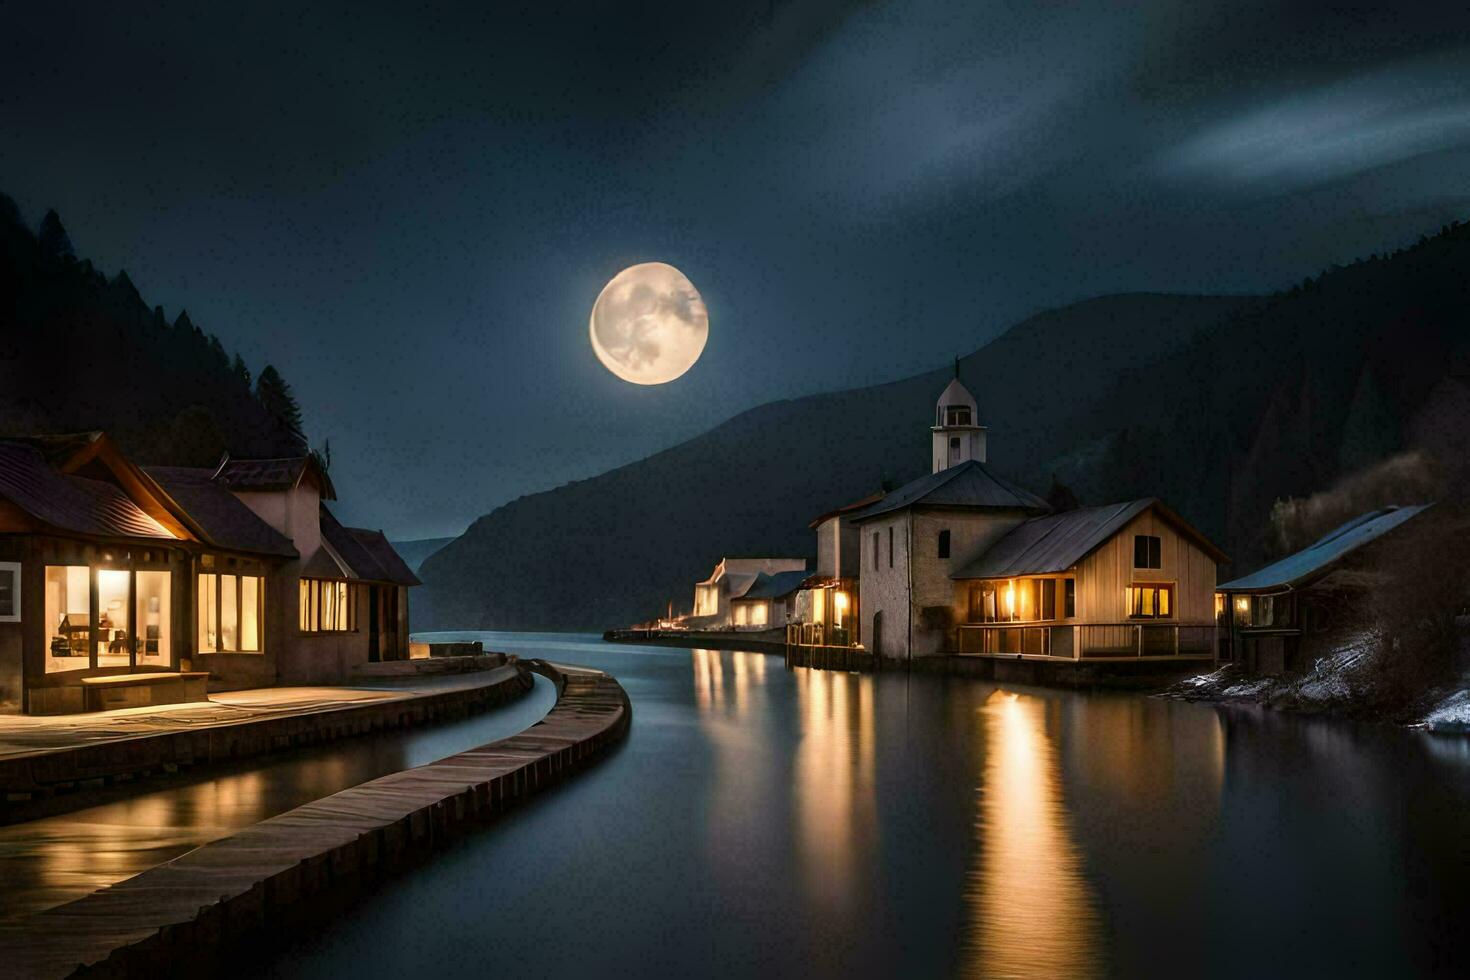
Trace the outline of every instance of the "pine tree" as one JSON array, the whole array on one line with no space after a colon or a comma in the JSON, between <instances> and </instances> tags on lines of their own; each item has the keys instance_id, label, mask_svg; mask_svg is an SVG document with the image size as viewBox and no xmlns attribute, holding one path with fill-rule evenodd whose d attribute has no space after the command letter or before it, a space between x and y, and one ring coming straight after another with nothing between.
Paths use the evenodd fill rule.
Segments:
<instances>
[{"instance_id":1,"label":"pine tree","mask_svg":"<svg viewBox=\"0 0 1470 980\"><path fill-rule=\"evenodd\" d=\"M37 244L43 255L68 261L75 261L75 252L71 241L59 218L55 209L47 211L39 227L37 235Z\"/></svg>"},{"instance_id":2,"label":"pine tree","mask_svg":"<svg viewBox=\"0 0 1470 980\"><path fill-rule=\"evenodd\" d=\"M232 373L241 381L245 388L250 388L252 380L250 372L247 366L238 353L234 356L231 368Z\"/></svg>"},{"instance_id":3,"label":"pine tree","mask_svg":"<svg viewBox=\"0 0 1470 980\"><path fill-rule=\"evenodd\" d=\"M256 381L255 393L258 401L276 421L300 452L305 452L307 447L303 420L300 408L289 385L272 365L268 364L260 373Z\"/></svg>"},{"instance_id":4,"label":"pine tree","mask_svg":"<svg viewBox=\"0 0 1470 980\"><path fill-rule=\"evenodd\" d=\"M1355 392L1345 420L1339 447L1339 464L1341 473L1352 473L1386 457L1399 449L1400 439L1399 424L1391 408L1376 382L1369 365L1365 364L1361 372Z\"/></svg>"}]
</instances>

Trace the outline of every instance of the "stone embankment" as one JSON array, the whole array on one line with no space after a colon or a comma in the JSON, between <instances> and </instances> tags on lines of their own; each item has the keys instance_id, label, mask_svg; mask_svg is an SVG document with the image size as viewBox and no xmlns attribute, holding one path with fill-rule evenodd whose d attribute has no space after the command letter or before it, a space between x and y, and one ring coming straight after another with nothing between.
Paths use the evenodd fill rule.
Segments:
<instances>
[{"instance_id":1,"label":"stone embankment","mask_svg":"<svg viewBox=\"0 0 1470 980\"><path fill-rule=\"evenodd\" d=\"M315 896L345 888L357 889L555 783L598 758L625 737L631 723L631 705L622 687L606 673L532 662L532 668L549 676L558 686L558 700L545 719L520 734L424 766L385 776L274 817L74 902L0 925L0 956L5 976L17 978L167 975L216 959L221 948L288 920Z\"/></svg>"}]
</instances>

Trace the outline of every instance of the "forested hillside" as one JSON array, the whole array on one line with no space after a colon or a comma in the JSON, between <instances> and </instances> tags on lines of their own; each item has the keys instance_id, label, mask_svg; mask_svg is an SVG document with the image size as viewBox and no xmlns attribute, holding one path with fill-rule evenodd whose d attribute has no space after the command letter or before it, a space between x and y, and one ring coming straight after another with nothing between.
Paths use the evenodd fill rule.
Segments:
<instances>
[{"instance_id":1,"label":"forested hillside","mask_svg":"<svg viewBox=\"0 0 1470 980\"><path fill-rule=\"evenodd\" d=\"M1100 298L1032 317L962 360L960 370L990 428L991 467L1043 494L1058 480L1086 504L1151 494L1163 497L1223 545L1241 571L1268 557L1270 512L1276 499L1305 495L1403 448L1418 447L1449 467L1464 459L1469 428L1470 228L1456 224L1395 253L1366 257L1264 298L1128 295ZM768 404L641 462L499 507L424 562L416 627L602 628L647 618L669 601L687 608L694 583L724 554L811 554L815 546L806 522L825 509L926 472L929 419L949 368L889 384Z\"/></svg>"},{"instance_id":2,"label":"forested hillside","mask_svg":"<svg viewBox=\"0 0 1470 980\"><path fill-rule=\"evenodd\" d=\"M106 429L132 457L151 464L212 465L227 450L238 455L289 455L306 451L300 411L287 383L268 365L255 380L240 357L229 354L216 336L206 333L182 310L170 320L161 306L148 306L124 270L108 277L78 256L57 214L48 211L33 232L13 201L0 193L0 421L0 435Z\"/></svg>"}]
</instances>

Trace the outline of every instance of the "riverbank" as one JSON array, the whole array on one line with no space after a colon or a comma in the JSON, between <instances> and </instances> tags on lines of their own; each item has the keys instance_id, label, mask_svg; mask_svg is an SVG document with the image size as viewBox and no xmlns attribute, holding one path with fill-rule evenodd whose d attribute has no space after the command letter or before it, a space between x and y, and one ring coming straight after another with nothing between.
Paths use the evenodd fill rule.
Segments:
<instances>
[{"instance_id":1,"label":"riverbank","mask_svg":"<svg viewBox=\"0 0 1470 980\"><path fill-rule=\"evenodd\" d=\"M1182 700L1257 705L1275 710L1418 727L1441 733L1470 733L1470 691L1466 681L1434 686L1414 693L1392 689L1373 660L1367 644L1350 645L1320 660L1303 676L1265 677L1247 675L1233 665L1226 665L1214 671L1185 678L1165 692L1167 696Z\"/></svg>"},{"instance_id":2,"label":"riverbank","mask_svg":"<svg viewBox=\"0 0 1470 980\"><path fill-rule=\"evenodd\" d=\"M355 736L465 717L527 693L533 685L529 672L520 664L510 663L488 669L433 677L377 678L352 687L272 688L217 693L207 702L61 716L10 716L0 721L0 824L61 813L90 804L89 790L189 767L196 768Z\"/></svg>"},{"instance_id":3,"label":"riverbank","mask_svg":"<svg viewBox=\"0 0 1470 980\"><path fill-rule=\"evenodd\" d=\"M180 963L209 964L226 955L225 946L281 921L326 892L348 886L357 889L555 783L602 755L628 733L632 707L620 684L605 672L535 662L529 666L557 684L558 701L542 721L521 733L433 763L385 776L284 813L74 902L0 925L0 955L12 977L109 976L176 973Z\"/></svg>"},{"instance_id":4,"label":"riverbank","mask_svg":"<svg viewBox=\"0 0 1470 980\"><path fill-rule=\"evenodd\" d=\"M1001 682L1072 688L1106 688L1151 691L1161 690L1178 681L1181 674L1198 672L1200 661L1141 659L1098 661L1076 661L1057 658L936 655L903 659L881 658L860 647L792 646L765 637L765 633L784 637L784 631L744 632L725 631L613 630L603 633L604 642L673 647L781 654L787 666L845 672L909 671Z\"/></svg>"}]
</instances>

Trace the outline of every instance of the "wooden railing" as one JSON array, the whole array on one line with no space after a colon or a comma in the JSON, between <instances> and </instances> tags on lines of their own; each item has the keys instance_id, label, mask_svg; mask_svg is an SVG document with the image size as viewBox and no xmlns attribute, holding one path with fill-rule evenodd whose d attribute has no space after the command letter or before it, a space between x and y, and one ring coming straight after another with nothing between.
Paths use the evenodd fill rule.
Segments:
<instances>
[{"instance_id":1,"label":"wooden railing","mask_svg":"<svg viewBox=\"0 0 1470 980\"><path fill-rule=\"evenodd\" d=\"M956 631L956 653L963 654L1050 657L1063 659L1181 657L1214 659L1215 655L1216 629L1214 624L1135 623L1121 623L1064 625L1042 624L961 624Z\"/></svg>"},{"instance_id":2,"label":"wooden railing","mask_svg":"<svg viewBox=\"0 0 1470 980\"><path fill-rule=\"evenodd\" d=\"M849 627L823 623L793 623L786 626L786 643L791 646L853 646L852 632Z\"/></svg>"}]
</instances>

